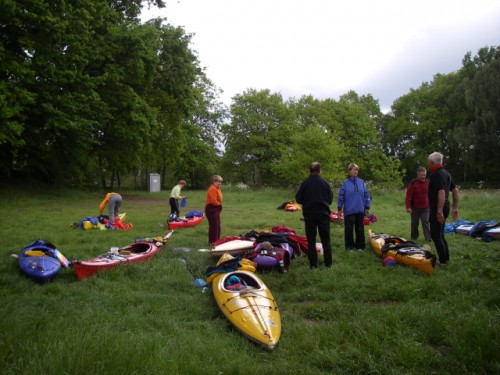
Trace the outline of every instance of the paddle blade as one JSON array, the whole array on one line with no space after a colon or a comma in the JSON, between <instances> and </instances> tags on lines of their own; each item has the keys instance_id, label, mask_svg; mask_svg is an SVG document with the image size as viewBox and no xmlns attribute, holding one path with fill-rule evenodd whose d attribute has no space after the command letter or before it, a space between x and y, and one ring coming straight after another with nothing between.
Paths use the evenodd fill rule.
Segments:
<instances>
[{"instance_id":1,"label":"paddle blade","mask_svg":"<svg viewBox=\"0 0 500 375\"><path fill-rule=\"evenodd\" d=\"M208 285L208 284L205 280L198 278L196 278L193 283L195 285L198 287L202 288Z\"/></svg>"},{"instance_id":2,"label":"paddle blade","mask_svg":"<svg viewBox=\"0 0 500 375\"><path fill-rule=\"evenodd\" d=\"M64 268L68 268L70 263L66 257L59 251L56 249L51 250L46 253L48 254L54 258L58 259L60 263Z\"/></svg>"},{"instance_id":3,"label":"paddle blade","mask_svg":"<svg viewBox=\"0 0 500 375\"><path fill-rule=\"evenodd\" d=\"M163 238L163 242L167 242L173 234L174 232L174 230L171 230L170 232L166 234Z\"/></svg>"},{"instance_id":4,"label":"paddle blade","mask_svg":"<svg viewBox=\"0 0 500 375\"><path fill-rule=\"evenodd\" d=\"M61 264L64 268L68 268L70 263L68 259L60 252L57 250L56 249L56 254L57 258Z\"/></svg>"}]
</instances>

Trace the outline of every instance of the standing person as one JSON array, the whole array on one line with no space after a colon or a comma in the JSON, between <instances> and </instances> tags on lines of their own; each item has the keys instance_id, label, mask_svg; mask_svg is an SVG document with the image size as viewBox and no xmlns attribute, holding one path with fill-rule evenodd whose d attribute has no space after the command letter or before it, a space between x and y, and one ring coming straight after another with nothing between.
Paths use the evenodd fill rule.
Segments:
<instances>
[{"instance_id":1,"label":"standing person","mask_svg":"<svg viewBox=\"0 0 500 375\"><path fill-rule=\"evenodd\" d=\"M207 191L206 198L206 203L205 212L209 225L209 247L213 246L213 243L220 239L221 230L220 221L220 214L222 210L222 201L223 197L221 189L221 185L223 181L222 177L218 175L214 175L211 179L211 184Z\"/></svg>"},{"instance_id":2,"label":"standing person","mask_svg":"<svg viewBox=\"0 0 500 375\"><path fill-rule=\"evenodd\" d=\"M180 199L184 199L186 197L179 195L181 194L181 190L185 187L186 183L184 180L179 180L177 185L175 185L171 191L169 202L171 209L170 219L174 219L179 216L180 212L179 207L179 201Z\"/></svg>"},{"instance_id":3,"label":"standing person","mask_svg":"<svg viewBox=\"0 0 500 375\"><path fill-rule=\"evenodd\" d=\"M333 192L328 182L320 176L321 172L321 167L319 162L313 162L310 166L310 176L302 182L295 196L297 203L302 204L303 215L305 223L305 229L308 246L308 251L307 253L311 270L318 267L318 261L316 247L316 235L318 231L323 248L324 264L328 269L332 264L332 257L330 233L330 206L333 201Z\"/></svg>"},{"instance_id":4,"label":"standing person","mask_svg":"<svg viewBox=\"0 0 500 375\"><path fill-rule=\"evenodd\" d=\"M419 235L419 222L421 222L424 237L426 241L431 241L431 237L429 225L429 202L428 195L429 181L426 177L427 170L423 167L419 167L417 170L417 177L411 181L409 185L407 186L405 202L406 210L411 216L411 239L414 241L418 239Z\"/></svg>"},{"instance_id":5,"label":"standing person","mask_svg":"<svg viewBox=\"0 0 500 375\"><path fill-rule=\"evenodd\" d=\"M454 183L450 173L444 169L443 160L443 154L435 152L428 156L428 165L430 172L428 195L430 211L429 218L431 237L434 243L439 259L439 266L446 267L449 261L449 250L444 231L446 218L449 216L450 210L449 193L452 192L453 201L452 210L452 216L454 220L458 220L458 189Z\"/></svg>"},{"instance_id":6,"label":"standing person","mask_svg":"<svg viewBox=\"0 0 500 375\"><path fill-rule=\"evenodd\" d=\"M350 250L357 249L361 251L365 249L364 218L369 212L371 199L366 184L362 179L358 177L359 166L351 162L348 166L348 178L344 180L340 188L339 193L337 206L339 216L344 210L344 235L345 249ZM353 230L356 234L354 239Z\"/></svg>"},{"instance_id":7,"label":"standing person","mask_svg":"<svg viewBox=\"0 0 500 375\"><path fill-rule=\"evenodd\" d=\"M108 206L108 222L114 225L115 219L119 214L119 209L122 203L122 197L119 193L111 192L112 193L107 193L105 197L99 206L99 216L101 216L107 204Z\"/></svg>"}]
</instances>

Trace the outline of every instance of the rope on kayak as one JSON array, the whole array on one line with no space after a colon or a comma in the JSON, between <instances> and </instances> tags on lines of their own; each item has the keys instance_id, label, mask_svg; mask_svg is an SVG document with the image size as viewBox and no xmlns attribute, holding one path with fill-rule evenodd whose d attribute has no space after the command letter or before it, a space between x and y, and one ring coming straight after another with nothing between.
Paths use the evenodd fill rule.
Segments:
<instances>
[{"instance_id":1,"label":"rope on kayak","mask_svg":"<svg viewBox=\"0 0 500 375\"><path fill-rule=\"evenodd\" d=\"M259 308L260 306L253 303L255 297L246 297L252 310L252 311L257 318L258 316L258 320L264 335L268 337L270 340L271 336L267 328L266 324L264 324L265 319L264 319Z\"/></svg>"}]
</instances>

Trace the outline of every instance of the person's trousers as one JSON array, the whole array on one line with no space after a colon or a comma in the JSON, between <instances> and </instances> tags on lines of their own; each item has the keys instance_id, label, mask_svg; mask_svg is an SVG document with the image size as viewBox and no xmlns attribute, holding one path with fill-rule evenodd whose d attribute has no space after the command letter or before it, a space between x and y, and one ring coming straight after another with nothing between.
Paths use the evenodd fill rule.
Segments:
<instances>
[{"instance_id":1,"label":"person's trousers","mask_svg":"<svg viewBox=\"0 0 500 375\"><path fill-rule=\"evenodd\" d=\"M207 218L209 226L209 243L213 243L220 239L221 230L220 221L220 214L222 210L222 206L207 205L205 208L205 214Z\"/></svg>"},{"instance_id":2,"label":"person's trousers","mask_svg":"<svg viewBox=\"0 0 500 375\"><path fill-rule=\"evenodd\" d=\"M119 209L121 205L122 201L122 196L119 194L112 194L108 202L108 219L110 223L114 223L115 221L115 217L119 215Z\"/></svg>"},{"instance_id":3,"label":"person's trousers","mask_svg":"<svg viewBox=\"0 0 500 375\"><path fill-rule=\"evenodd\" d=\"M422 227L423 234L426 241L431 241L431 236L429 224L429 208L418 208L416 209L412 209L411 218L411 239L414 240L418 239L419 235L419 222L421 223Z\"/></svg>"},{"instance_id":4,"label":"person's trousers","mask_svg":"<svg viewBox=\"0 0 500 375\"><path fill-rule=\"evenodd\" d=\"M351 250L355 248L360 250L365 248L364 219L364 213L359 213L355 214L344 215L344 232L345 250ZM355 238L353 237L355 232Z\"/></svg>"},{"instance_id":5,"label":"person's trousers","mask_svg":"<svg viewBox=\"0 0 500 375\"><path fill-rule=\"evenodd\" d=\"M437 216L435 211L430 211L429 221L430 227L431 237L437 252L440 263L447 263L449 260L449 250L447 242L445 238L445 223L439 223L437 220ZM445 221L449 214L449 209L446 205L443 209L443 213Z\"/></svg>"},{"instance_id":6,"label":"person's trousers","mask_svg":"<svg viewBox=\"0 0 500 375\"><path fill-rule=\"evenodd\" d=\"M172 197L170 197L169 202L171 210L171 215L174 214L177 216L179 216L180 212L178 204L178 200Z\"/></svg>"},{"instance_id":7,"label":"person's trousers","mask_svg":"<svg viewBox=\"0 0 500 375\"><path fill-rule=\"evenodd\" d=\"M308 251L307 253L311 269L318 267L318 260L316 248L316 236L318 232L323 249L324 265L329 268L332 264L332 257L330 233L330 220L329 215L314 214L308 213L303 213L305 225L305 229L308 246Z\"/></svg>"}]
</instances>

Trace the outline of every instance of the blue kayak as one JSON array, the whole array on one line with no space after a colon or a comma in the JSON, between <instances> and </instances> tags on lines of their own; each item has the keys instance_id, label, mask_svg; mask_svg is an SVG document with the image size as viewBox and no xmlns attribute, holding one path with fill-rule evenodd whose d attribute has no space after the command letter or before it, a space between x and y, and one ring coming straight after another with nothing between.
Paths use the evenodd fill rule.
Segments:
<instances>
[{"instance_id":1,"label":"blue kayak","mask_svg":"<svg viewBox=\"0 0 500 375\"><path fill-rule=\"evenodd\" d=\"M61 262L57 255L58 252L54 245L43 240L37 240L23 249L19 257L19 265L22 272L27 276L40 283L44 283L48 281L60 271L61 267Z\"/></svg>"}]
</instances>

